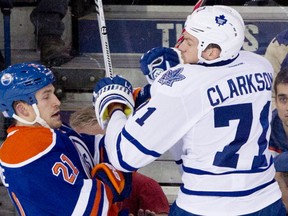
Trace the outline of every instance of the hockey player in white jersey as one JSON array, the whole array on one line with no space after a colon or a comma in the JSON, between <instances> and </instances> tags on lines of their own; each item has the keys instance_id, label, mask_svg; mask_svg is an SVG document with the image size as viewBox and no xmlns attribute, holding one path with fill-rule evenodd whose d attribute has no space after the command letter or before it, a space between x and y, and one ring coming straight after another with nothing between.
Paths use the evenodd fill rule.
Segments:
<instances>
[{"instance_id":1,"label":"hockey player in white jersey","mask_svg":"<svg viewBox=\"0 0 288 216\"><path fill-rule=\"evenodd\" d=\"M270 134L272 77L273 71L271 64L263 57L248 51L240 51L243 44L245 27L241 15L232 8L223 6L201 7L188 16L185 25L184 39L179 48L184 64L179 64L159 74L151 86L151 99L133 112L132 87L128 81L118 76L100 80L95 86L93 96L95 111L99 122L106 131L105 143L110 161L117 169L129 172L136 170L152 162L169 149L181 146L183 166L182 185L179 190L177 198L170 210L170 216L201 215L224 216L246 215L277 216L286 214L278 184L274 181L275 171L272 157L267 148Z\"/></svg>"}]
</instances>

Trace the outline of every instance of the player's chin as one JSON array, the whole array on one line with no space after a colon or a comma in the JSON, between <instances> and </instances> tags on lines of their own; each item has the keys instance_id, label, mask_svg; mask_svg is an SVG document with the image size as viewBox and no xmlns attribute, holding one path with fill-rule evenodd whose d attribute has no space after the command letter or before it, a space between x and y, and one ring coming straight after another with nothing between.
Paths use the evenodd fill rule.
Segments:
<instances>
[{"instance_id":1,"label":"player's chin","mask_svg":"<svg viewBox=\"0 0 288 216\"><path fill-rule=\"evenodd\" d=\"M50 128L55 129L60 128L62 124L62 123L61 119L57 120L53 120L49 122L49 124Z\"/></svg>"}]
</instances>

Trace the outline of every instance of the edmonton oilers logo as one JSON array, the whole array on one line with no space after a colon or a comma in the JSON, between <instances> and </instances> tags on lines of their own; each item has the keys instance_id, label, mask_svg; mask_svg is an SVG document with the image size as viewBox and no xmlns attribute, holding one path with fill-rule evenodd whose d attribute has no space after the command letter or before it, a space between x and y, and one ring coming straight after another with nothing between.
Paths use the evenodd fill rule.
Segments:
<instances>
[{"instance_id":1,"label":"edmonton oilers logo","mask_svg":"<svg viewBox=\"0 0 288 216\"><path fill-rule=\"evenodd\" d=\"M11 74L9 73L5 73L1 78L1 84L5 86L7 86L12 82L13 78Z\"/></svg>"}]
</instances>

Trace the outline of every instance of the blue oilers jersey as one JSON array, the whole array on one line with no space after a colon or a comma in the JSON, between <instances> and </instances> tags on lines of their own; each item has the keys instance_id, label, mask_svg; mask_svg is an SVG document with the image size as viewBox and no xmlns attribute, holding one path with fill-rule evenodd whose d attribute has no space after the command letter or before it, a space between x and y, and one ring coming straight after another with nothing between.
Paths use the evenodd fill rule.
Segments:
<instances>
[{"instance_id":1,"label":"blue oilers jersey","mask_svg":"<svg viewBox=\"0 0 288 216\"><path fill-rule=\"evenodd\" d=\"M238 57L234 60L222 65L212 66L207 66L192 64L179 65L170 69L158 77L151 86L151 99L144 105L131 117L127 119L121 111L115 111L108 125L105 142L110 162L118 169L125 171L132 171L149 164L169 149L176 151L175 156L181 154L183 172L182 177L183 184L180 189L176 202L179 207L189 212L199 215L242 215L258 211L281 198L281 193L277 184L274 180L275 171L271 154L268 149L268 142L270 134L271 108L271 97L273 70L271 65L265 58L250 52L241 51ZM177 144L181 149L177 150Z\"/></svg>"},{"instance_id":2,"label":"blue oilers jersey","mask_svg":"<svg viewBox=\"0 0 288 216\"><path fill-rule=\"evenodd\" d=\"M102 151L100 147L101 139L100 137L80 135L68 127L64 126L58 130L54 130L42 127L17 127L13 126L8 129L8 137L2 145L0 149L0 159L1 177L3 184L7 187L9 194L15 205L20 215L73 215L77 216L82 215L109 215L111 203L109 202L112 198L107 195L104 185L99 181L95 179L91 179L90 173L92 168L101 161L98 153ZM87 145L85 145L84 140L86 141Z\"/></svg>"}]
</instances>

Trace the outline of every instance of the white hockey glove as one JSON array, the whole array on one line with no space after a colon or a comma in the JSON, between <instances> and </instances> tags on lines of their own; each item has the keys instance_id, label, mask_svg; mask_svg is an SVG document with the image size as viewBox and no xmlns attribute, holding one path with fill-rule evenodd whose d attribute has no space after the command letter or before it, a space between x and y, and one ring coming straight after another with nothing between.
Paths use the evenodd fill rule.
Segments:
<instances>
[{"instance_id":1,"label":"white hockey glove","mask_svg":"<svg viewBox=\"0 0 288 216\"><path fill-rule=\"evenodd\" d=\"M102 129L106 129L109 119L108 110L108 106L113 103L117 103L124 104L125 106L124 112L126 115L128 117L133 114L134 108L134 102L132 94L133 90L132 86L129 81L117 75L112 78L103 78L99 80L96 84L94 88L93 95L93 103L97 120Z\"/></svg>"},{"instance_id":2,"label":"white hockey glove","mask_svg":"<svg viewBox=\"0 0 288 216\"><path fill-rule=\"evenodd\" d=\"M181 52L176 48L156 47L158 48L153 48L143 55L142 56L140 60L140 67L142 72L146 77L149 83L152 84L153 82L156 78L158 76L163 72L167 70L172 67L184 62L181 57Z\"/></svg>"}]
</instances>

